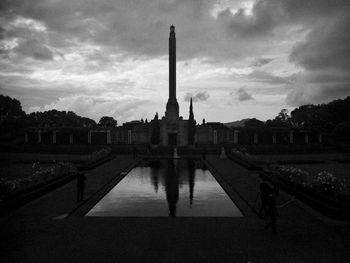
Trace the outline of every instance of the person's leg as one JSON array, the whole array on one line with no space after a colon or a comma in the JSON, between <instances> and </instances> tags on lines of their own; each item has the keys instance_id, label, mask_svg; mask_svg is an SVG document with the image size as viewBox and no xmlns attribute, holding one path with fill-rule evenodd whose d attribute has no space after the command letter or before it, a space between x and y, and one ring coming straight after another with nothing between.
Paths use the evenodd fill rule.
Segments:
<instances>
[{"instance_id":1,"label":"person's leg","mask_svg":"<svg viewBox=\"0 0 350 263\"><path fill-rule=\"evenodd\" d=\"M80 188L78 185L77 190L77 200L79 203L80 199Z\"/></svg>"},{"instance_id":2,"label":"person's leg","mask_svg":"<svg viewBox=\"0 0 350 263\"><path fill-rule=\"evenodd\" d=\"M266 215L266 204L264 200L261 200L261 208L259 209L259 213L262 218Z\"/></svg>"},{"instance_id":3,"label":"person's leg","mask_svg":"<svg viewBox=\"0 0 350 263\"><path fill-rule=\"evenodd\" d=\"M272 221L273 220L269 221L269 223L265 225L264 229L266 230L267 229L272 225Z\"/></svg>"},{"instance_id":4,"label":"person's leg","mask_svg":"<svg viewBox=\"0 0 350 263\"><path fill-rule=\"evenodd\" d=\"M274 216L271 216L271 221L272 231L273 233L277 233L276 228L276 219L277 221L276 215L272 215Z\"/></svg>"},{"instance_id":5,"label":"person's leg","mask_svg":"<svg viewBox=\"0 0 350 263\"><path fill-rule=\"evenodd\" d=\"M81 201L85 200L84 199L84 190L85 186L82 186L81 189Z\"/></svg>"}]
</instances>

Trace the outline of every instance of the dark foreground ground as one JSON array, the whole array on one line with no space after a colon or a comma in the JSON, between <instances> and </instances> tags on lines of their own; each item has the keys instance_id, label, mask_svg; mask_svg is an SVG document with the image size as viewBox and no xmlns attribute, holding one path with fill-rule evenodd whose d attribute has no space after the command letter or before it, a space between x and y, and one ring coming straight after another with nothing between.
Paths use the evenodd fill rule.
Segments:
<instances>
[{"instance_id":1,"label":"dark foreground ground","mask_svg":"<svg viewBox=\"0 0 350 263\"><path fill-rule=\"evenodd\" d=\"M252 174L232 161L214 156L208 156L207 164L216 177L246 216L242 218L106 218L84 217L80 215L87 209L114 183L121 177L120 172L129 169L135 161L129 156L118 156L117 158L89 172L85 197L87 201L79 205L76 201L76 182L72 182L26 205L7 216L0 219L0 233L1 239L0 262L349 262L350 255L349 223L329 220L296 200L279 211L277 235L262 229L266 222L257 216L255 203L259 181L256 174ZM282 193L278 200L279 204L290 199L288 195Z\"/></svg>"}]
</instances>

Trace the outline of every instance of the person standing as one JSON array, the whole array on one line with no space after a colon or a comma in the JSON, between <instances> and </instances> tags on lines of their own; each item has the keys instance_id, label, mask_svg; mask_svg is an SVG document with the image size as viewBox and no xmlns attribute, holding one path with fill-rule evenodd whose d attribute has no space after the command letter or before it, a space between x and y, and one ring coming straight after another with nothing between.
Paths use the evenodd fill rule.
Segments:
<instances>
[{"instance_id":1,"label":"person standing","mask_svg":"<svg viewBox=\"0 0 350 263\"><path fill-rule=\"evenodd\" d=\"M77 175L77 201L79 202L84 200L84 194L85 184L86 176L82 173L78 172Z\"/></svg>"},{"instance_id":2,"label":"person standing","mask_svg":"<svg viewBox=\"0 0 350 263\"><path fill-rule=\"evenodd\" d=\"M270 218L270 221L266 224L264 228L265 230L271 227L273 233L277 233L276 229L277 213L276 200L274 191L273 191L267 196L266 201L266 205L267 213Z\"/></svg>"},{"instance_id":3,"label":"person standing","mask_svg":"<svg viewBox=\"0 0 350 263\"><path fill-rule=\"evenodd\" d=\"M266 201L267 213L270 218L270 221L266 224L264 228L265 230L271 227L273 233L275 234L277 233L276 229L276 225L278 213L278 209L282 208L286 206L295 200L295 198L293 195L290 200L286 201L284 204L278 205L276 203L276 197L279 193L279 188L276 186L275 186L271 193L268 196Z\"/></svg>"},{"instance_id":4,"label":"person standing","mask_svg":"<svg viewBox=\"0 0 350 263\"><path fill-rule=\"evenodd\" d=\"M262 175L262 181L260 184L260 190L261 202L261 206L259 210L259 213L262 218L266 215L268 211L267 200L268 196L272 193L272 189L267 182L266 176L264 175Z\"/></svg>"},{"instance_id":5,"label":"person standing","mask_svg":"<svg viewBox=\"0 0 350 263\"><path fill-rule=\"evenodd\" d=\"M133 147L133 156L135 160L137 157L137 153L138 155L136 147Z\"/></svg>"}]
</instances>

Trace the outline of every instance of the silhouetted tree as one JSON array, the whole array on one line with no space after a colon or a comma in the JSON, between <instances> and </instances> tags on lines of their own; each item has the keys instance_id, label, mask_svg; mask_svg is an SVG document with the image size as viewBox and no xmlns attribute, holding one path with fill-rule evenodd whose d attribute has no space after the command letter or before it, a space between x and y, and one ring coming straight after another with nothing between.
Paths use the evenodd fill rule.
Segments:
<instances>
[{"instance_id":1,"label":"silhouetted tree","mask_svg":"<svg viewBox=\"0 0 350 263\"><path fill-rule=\"evenodd\" d=\"M268 127L292 127L292 124L291 119L288 113L288 110L286 109L282 109L276 117L272 120L267 120L265 124Z\"/></svg>"},{"instance_id":2,"label":"silhouetted tree","mask_svg":"<svg viewBox=\"0 0 350 263\"><path fill-rule=\"evenodd\" d=\"M325 131L330 133L341 123L344 123L339 127L343 127L345 121L350 123L350 97L345 98L347 99L341 100L336 100L331 102L327 104L311 105L304 105L299 107L295 109L291 112L291 116L292 122L296 124L296 126L301 127L316 127L321 128Z\"/></svg>"},{"instance_id":3,"label":"silhouetted tree","mask_svg":"<svg viewBox=\"0 0 350 263\"><path fill-rule=\"evenodd\" d=\"M244 127L263 127L265 123L264 122L259 120L255 118L253 118L248 120L244 123Z\"/></svg>"},{"instance_id":4,"label":"silhouetted tree","mask_svg":"<svg viewBox=\"0 0 350 263\"><path fill-rule=\"evenodd\" d=\"M25 118L26 114L25 113L22 109L21 104L17 99L13 99L8 96L0 95L0 122L9 121L11 122L20 120L24 118Z\"/></svg>"},{"instance_id":5,"label":"silhouetted tree","mask_svg":"<svg viewBox=\"0 0 350 263\"><path fill-rule=\"evenodd\" d=\"M113 128L117 126L117 122L113 117L103 116L104 117L100 117L102 118L100 119L98 124L103 127Z\"/></svg>"},{"instance_id":6,"label":"silhouetted tree","mask_svg":"<svg viewBox=\"0 0 350 263\"><path fill-rule=\"evenodd\" d=\"M81 117L79 120L79 125L80 123L81 127L86 127L90 128L96 126L96 122L93 120L85 117Z\"/></svg>"},{"instance_id":7,"label":"silhouetted tree","mask_svg":"<svg viewBox=\"0 0 350 263\"><path fill-rule=\"evenodd\" d=\"M349 141L350 139L350 122L344 122L346 121L339 123L332 131L332 137L339 141Z\"/></svg>"},{"instance_id":8,"label":"silhouetted tree","mask_svg":"<svg viewBox=\"0 0 350 263\"><path fill-rule=\"evenodd\" d=\"M7 96L0 95L0 131L1 135L8 135L9 137L13 137L19 133L21 128L25 126L26 116L25 112L22 109L21 104L17 99L13 99Z\"/></svg>"},{"instance_id":9,"label":"silhouetted tree","mask_svg":"<svg viewBox=\"0 0 350 263\"><path fill-rule=\"evenodd\" d=\"M326 108L320 105L303 105L298 108L293 110L291 113L291 118L293 123L298 127L308 127L323 126L327 123L332 121L331 115Z\"/></svg>"},{"instance_id":10,"label":"silhouetted tree","mask_svg":"<svg viewBox=\"0 0 350 263\"><path fill-rule=\"evenodd\" d=\"M32 127L47 128L52 127L56 128L63 127L92 127L96 125L95 121L88 118L78 116L74 112L70 111L66 112L67 111L58 111L54 109L49 111L39 112L33 112L27 116L28 121L28 125Z\"/></svg>"}]
</instances>

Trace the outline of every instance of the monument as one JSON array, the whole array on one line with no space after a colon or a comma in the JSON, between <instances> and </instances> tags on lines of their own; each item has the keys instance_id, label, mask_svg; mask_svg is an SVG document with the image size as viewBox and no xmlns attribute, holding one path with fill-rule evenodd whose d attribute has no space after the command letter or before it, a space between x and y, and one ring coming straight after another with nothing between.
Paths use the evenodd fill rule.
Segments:
<instances>
[{"instance_id":1,"label":"monument","mask_svg":"<svg viewBox=\"0 0 350 263\"><path fill-rule=\"evenodd\" d=\"M165 117L162 118L160 126L160 142L162 146L184 146L188 145L188 129L189 125L188 120L184 120L179 114L179 105L177 101L176 94L176 41L175 26L171 24L170 28L169 43L169 97L167 102L166 107Z\"/></svg>"}]
</instances>

